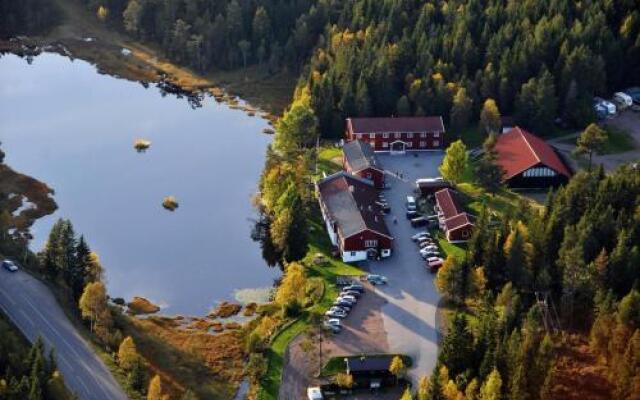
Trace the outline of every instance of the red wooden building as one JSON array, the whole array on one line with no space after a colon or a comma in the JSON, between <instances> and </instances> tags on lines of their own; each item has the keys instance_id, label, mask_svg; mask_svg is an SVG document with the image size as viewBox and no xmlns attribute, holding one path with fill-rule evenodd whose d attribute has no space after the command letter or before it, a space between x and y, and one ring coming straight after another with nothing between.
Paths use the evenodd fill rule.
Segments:
<instances>
[{"instance_id":1,"label":"red wooden building","mask_svg":"<svg viewBox=\"0 0 640 400\"><path fill-rule=\"evenodd\" d=\"M519 127L515 127L503 134L498 136L495 148L497 155L497 162L504 171L503 181L510 187L523 188L537 188L555 186L566 183L572 175L570 168L564 163L553 147L540 138Z\"/></svg>"},{"instance_id":2,"label":"red wooden building","mask_svg":"<svg viewBox=\"0 0 640 400\"><path fill-rule=\"evenodd\" d=\"M376 203L378 193L372 182L342 171L324 178L316 183L316 189L324 221L331 241L338 249L344 262L353 262L373 258L390 256L394 239L389 232L383 217L383 210Z\"/></svg>"},{"instance_id":3,"label":"red wooden building","mask_svg":"<svg viewBox=\"0 0 640 400\"><path fill-rule=\"evenodd\" d=\"M442 118L438 116L430 116L426 117L399 117L377 118L347 118L346 123L346 141L360 140L369 143L375 151L402 153L406 151L422 151L440 149L444 148L444 136L445 132Z\"/></svg>"},{"instance_id":4,"label":"red wooden building","mask_svg":"<svg viewBox=\"0 0 640 400\"><path fill-rule=\"evenodd\" d=\"M435 193L436 203L440 228L445 234L448 241L453 243L458 242L465 242L470 238L474 227L475 217L463 210L460 206L453 189L445 188Z\"/></svg>"},{"instance_id":5,"label":"red wooden building","mask_svg":"<svg viewBox=\"0 0 640 400\"><path fill-rule=\"evenodd\" d=\"M343 167L346 172L373 181L375 188L384 188L384 181L385 177L383 168L376 158L373 149L368 143L358 140L345 143L343 147Z\"/></svg>"}]
</instances>

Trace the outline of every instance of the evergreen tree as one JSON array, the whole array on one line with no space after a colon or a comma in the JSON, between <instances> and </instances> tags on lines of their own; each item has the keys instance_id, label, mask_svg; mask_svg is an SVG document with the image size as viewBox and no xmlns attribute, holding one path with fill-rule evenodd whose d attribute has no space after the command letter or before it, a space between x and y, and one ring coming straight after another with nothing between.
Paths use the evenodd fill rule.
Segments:
<instances>
[{"instance_id":1,"label":"evergreen tree","mask_svg":"<svg viewBox=\"0 0 640 400\"><path fill-rule=\"evenodd\" d=\"M472 366L473 354L473 336L469 330L466 318L461 314L456 314L453 318L451 325L442 345L438 360L442 365L446 365L451 375L456 376Z\"/></svg>"}]
</instances>

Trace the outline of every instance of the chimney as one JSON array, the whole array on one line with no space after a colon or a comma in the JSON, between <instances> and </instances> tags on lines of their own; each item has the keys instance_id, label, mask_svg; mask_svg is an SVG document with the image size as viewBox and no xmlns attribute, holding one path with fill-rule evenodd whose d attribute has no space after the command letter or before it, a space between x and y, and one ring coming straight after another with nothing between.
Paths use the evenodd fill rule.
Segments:
<instances>
[{"instance_id":1,"label":"chimney","mask_svg":"<svg viewBox=\"0 0 640 400\"><path fill-rule=\"evenodd\" d=\"M349 185L349 190L352 194L353 193L355 189L353 185Z\"/></svg>"}]
</instances>

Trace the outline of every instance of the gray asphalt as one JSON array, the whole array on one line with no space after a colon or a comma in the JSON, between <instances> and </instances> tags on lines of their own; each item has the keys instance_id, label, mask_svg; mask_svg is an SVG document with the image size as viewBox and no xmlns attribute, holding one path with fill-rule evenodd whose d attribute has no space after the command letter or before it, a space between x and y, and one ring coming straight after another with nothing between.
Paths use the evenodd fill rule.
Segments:
<instances>
[{"instance_id":1,"label":"gray asphalt","mask_svg":"<svg viewBox=\"0 0 640 400\"><path fill-rule=\"evenodd\" d=\"M103 362L97 357L88 344L75 329L49 290L45 285L22 270L13 273L0 269L0 308L32 343L39 337L43 338L47 351L53 347L56 351L58 368L63 376L68 388L81 399L94 400L123 400L127 397Z\"/></svg>"},{"instance_id":2,"label":"gray asphalt","mask_svg":"<svg viewBox=\"0 0 640 400\"><path fill-rule=\"evenodd\" d=\"M405 216L406 195L414 195L415 179L439 176L438 168L443 158L443 152L421 152L402 155L381 154L377 156L384 168L393 173L402 172L402 179L387 175L386 180L391 188L383 192L392 209L391 214L386 217L386 223L394 239L394 249L391 258L367 264L372 273L384 274L388 279L388 285L376 286L376 292L388 301L381 309L390 352L410 355L413 360L413 367L407 373L416 384L420 376L430 375L437 361L438 349L438 328L436 324L437 307L440 297L434 284L434 276L426 270L415 244L409 237L425 228L413 229ZM392 223L394 215L397 219L397 224Z\"/></svg>"}]
</instances>

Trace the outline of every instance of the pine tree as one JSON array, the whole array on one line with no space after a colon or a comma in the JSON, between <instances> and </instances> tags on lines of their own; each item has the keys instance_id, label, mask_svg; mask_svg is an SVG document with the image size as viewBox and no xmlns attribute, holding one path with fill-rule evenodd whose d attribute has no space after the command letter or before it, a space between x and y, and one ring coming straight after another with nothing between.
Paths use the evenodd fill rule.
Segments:
<instances>
[{"instance_id":1,"label":"pine tree","mask_svg":"<svg viewBox=\"0 0 640 400\"><path fill-rule=\"evenodd\" d=\"M453 104L450 117L450 123L453 129L460 131L468 126L471 118L473 103L472 99L467 94L465 87L460 87L457 91L453 99Z\"/></svg>"},{"instance_id":2,"label":"pine tree","mask_svg":"<svg viewBox=\"0 0 640 400\"><path fill-rule=\"evenodd\" d=\"M466 319L463 315L458 313L454 316L449 329L443 341L438 359L438 362L447 367L452 377L462 373L473 365L473 336L469 330Z\"/></svg>"},{"instance_id":3,"label":"pine tree","mask_svg":"<svg viewBox=\"0 0 640 400\"><path fill-rule=\"evenodd\" d=\"M599 153L602 149L608 138L607 133L596 124L592 123L582 132L577 141L577 146L574 152L578 155L588 154L589 159L588 170L590 171L592 167L592 157L594 153Z\"/></svg>"}]
</instances>

